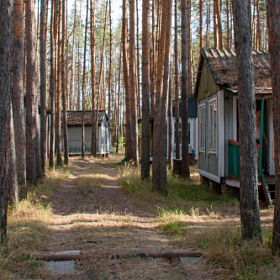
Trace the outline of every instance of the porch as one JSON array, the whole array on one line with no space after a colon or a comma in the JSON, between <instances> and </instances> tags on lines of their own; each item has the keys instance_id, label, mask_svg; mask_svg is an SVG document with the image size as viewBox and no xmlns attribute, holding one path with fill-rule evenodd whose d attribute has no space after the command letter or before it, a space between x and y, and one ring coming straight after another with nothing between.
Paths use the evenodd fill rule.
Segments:
<instances>
[{"instance_id":1,"label":"porch","mask_svg":"<svg viewBox=\"0 0 280 280\"><path fill-rule=\"evenodd\" d=\"M225 181L226 185L236 188L240 188L240 177L239 154L239 142L231 140L228 140L228 175ZM275 199L275 176L270 176L268 173L267 167L265 163L261 162L262 169L260 171L260 176L258 186L259 184L259 197L261 201L265 200L270 204L270 200L274 201ZM260 155L260 162L262 158ZM261 145L260 143L256 145Z\"/></svg>"}]
</instances>

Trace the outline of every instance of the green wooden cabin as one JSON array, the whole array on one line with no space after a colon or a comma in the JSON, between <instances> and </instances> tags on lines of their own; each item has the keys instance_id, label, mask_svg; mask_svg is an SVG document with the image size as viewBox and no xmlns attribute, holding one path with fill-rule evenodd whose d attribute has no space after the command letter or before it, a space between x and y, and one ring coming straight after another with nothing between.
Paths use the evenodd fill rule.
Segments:
<instances>
[{"instance_id":1,"label":"green wooden cabin","mask_svg":"<svg viewBox=\"0 0 280 280\"><path fill-rule=\"evenodd\" d=\"M234 51L212 49L206 50L202 49L200 59L194 95L198 102L198 171L203 181L209 182L213 185L222 186L221 190L225 189L229 186L239 188L239 140L238 131L239 127L238 112L238 97L236 55ZM263 160L262 164L264 172L267 176L271 176L275 175L275 171L274 162L272 157L273 137L272 93L271 82L270 60L268 52L263 52L253 51L253 63L255 71L255 96L257 108L260 107L261 99L264 99L264 131L269 142L269 147L263 146Z\"/></svg>"}]
</instances>

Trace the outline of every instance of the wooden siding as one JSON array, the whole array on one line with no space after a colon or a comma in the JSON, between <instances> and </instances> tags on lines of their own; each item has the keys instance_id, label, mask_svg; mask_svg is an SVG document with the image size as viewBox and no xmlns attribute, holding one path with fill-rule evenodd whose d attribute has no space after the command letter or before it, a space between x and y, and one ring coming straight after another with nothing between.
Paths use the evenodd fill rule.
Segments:
<instances>
[{"instance_id":1,"label":"wooden siding","mask_svg":"<svg viewBox=\"0 0 280 280\"><path fill-rule=\"evenodd\" d=\"M220 90L220 89L219 85L216 85L211 72L207 64L206 60L204 60L201 72L200 81L198 88L197 100L199 101L208 97Z\"/></svg>"}]
</instances>

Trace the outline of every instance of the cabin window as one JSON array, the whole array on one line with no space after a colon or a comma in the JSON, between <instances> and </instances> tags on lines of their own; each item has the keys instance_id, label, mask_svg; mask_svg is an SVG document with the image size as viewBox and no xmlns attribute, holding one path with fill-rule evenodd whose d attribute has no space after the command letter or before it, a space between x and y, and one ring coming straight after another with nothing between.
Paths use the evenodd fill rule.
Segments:
<instances>
[{"instance_id":1,"label":"cabin window","mask_svg":"<svg viewBox=\"0 0 280 280\"><path fill-rule=\"evenodd\" d=\"M217 100L215 99L209 103L209 141L210 151L215 152L216 152L217 148Z\"/></svg>"},{"instance_id":2,"label":"cabin window","mask_svg":"<svg viewBox=\"0 0 280 280\"><path fill-rule=\"evenodd\" d=\"M203 105L199 106L199 150L203 152L205 151L205 116L206 108L204 103Z\"/></svg>"}]
</instances>

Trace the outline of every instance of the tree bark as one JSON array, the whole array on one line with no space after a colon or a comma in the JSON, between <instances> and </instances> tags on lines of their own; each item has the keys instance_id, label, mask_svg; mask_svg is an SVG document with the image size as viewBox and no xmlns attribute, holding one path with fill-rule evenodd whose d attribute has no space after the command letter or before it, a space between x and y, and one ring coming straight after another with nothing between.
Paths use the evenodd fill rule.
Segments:
<instances>
[{"instance_id":1,"label":"tree bark","mask_svg":"<svg viewBox=\"0 0 280 280\"><path fill-rule=\"evenodd\" d=\"M140 119L141 115L141 110L140 91L141 87L140 80L140 56L139 39L139 12L138 8L139 0L136 0L136 24L137 28L136 35L137 47L136 45L137 51L137 64L136 68L137 86L137 115ZM150 33L150 30L149 31Z\"/></svg>"},{"instance_id":2,"label":"tree bark","mask_svg":"<svg viewBox=\"0 0 280 280\"><path fill-rule=\"evenodd\" d=\"M149 0L143 0L142 21L142 32L143 36L142 41L142 144L141 167L141 178L145 179L149 178L150 174L150 132L149 125L150 127L149 116L149 110L150 106L149 104L150 82L149 77L150 73L149 72L150 66L149 62L150 40L149 15Z\"/></svg>"},{"instance_id":3,"label":"tree bark","mask_svg":"<svg viewBox=\"0 0 280 280\"><path fill-rule=\"evenodd\" d=\"M1 47L0 58L0 96L1 100L0 105L0 129L1 133L0 142L0 164L1 168L0 177L0 243L2 244L6 237L7 229L7 222L8 190L8 175L9 161L8 150L7 148L10 144L9 126L11 119L10 111L11 103L11 73L13 38L13 1L11 0L0 1L0 43Z\"/></svg>"},{"instance_id":4,"label":"tree bark","mask_svg":"<svg viewBox=\"0 0 280 280\"><path fill-rule=\"evenodd\" d=\"M187 0L181 0L181 13L182 21L181 19L182 31L182 51L181 55L182 67L182 82L181 80L182 86L181 96L182 110L182 151L182 172L181 174L183 178L188 179L190 178L189 160L188 143L189 136L188 125L188 103L189 89L188 85L189 81L189 71L190 71L188 63L189 59L190 59L189 54L189 43L188 45L190 39L188 35L189 14L188 9L188 4Z\"/></svg>"},{"instance_id":5,"label":"tree bark","mask_svg":"<svg viewBox=\"0 0 280 280\"><path fill-rule=\"evenodd\" d=\"M235 35L237 62L239 106L239 128L240 150L240 200L241 226L242 240L248 240L254 238L254 237L261 238L261 230L259 210L257 175L257 152L255 140L256 120L255 112L254 81L252 55L252 42L248 17L248 9L247 2L242 0L234 0L233 5L234 29Z\"/></svg>"},{"instance_id":6,"label":"tree bark","mask_svg":"<svg viewBox=\"0 0 280 280\"><path fill-rule=\"evenodd\" d=\"M203 45L203 25L202 27L203 19L203 1L201 0L199 0L199 34L200 50L202 49Z\"/></svg>"},{"instance_id":7,"label":"tree bark","mask_svg":"<svg viewBox=\"0 0 280 280\"><path fill-rule=\"evenodd\" d=\"M129 0L130 20L130 38L129 51L130 55L129 64L129 69L130 91L131 113L131 132L130 136L131 154L131 158L128 158L129 162L130 160L133 161L137 166L138 160L138 138L137 105L136 86L135 63L135 0Z\"/></svg>"},{"instance_id":8,"label":"tree bark","mask_svg":"<svg viewBox=\"0 0 280 280\"><path fill-rule=\"evenodd\" d=\"M24 75L24 15L23 0L16 0L14 7L14 34L13 67L13 92L12 94L14 123L16 156L18 181L20 196L21 199L25 199L27 195L26 178L26 141L25 124L24 117L25 119L24 104L24 89L23 85Z\"/></svg>"},{"instance_id":9,"label":"tree bark","mask_svg":"<svg viewBox=\"0 0 280 280\"><path fill-rule=\"evenodd\" d=\"M131 144L128 138L131 133L131 117L130 94L130 88L129 77L128 68L127 47L127 26L128 22L127 17L127 1L123 0L123 7L122 32L122 36L123 58L123 77L125 89L125 93L126 113L126 149L127 157L129 160L132 156L131 149Z\"/></svg>"},{"instance_id":10,"label":"tree bark","mask_svg":"<svg viewBox=\"0 0 280 280\"><path fill-rule=\"evenodd\" d=\"M46 18L46 0L42 0L41 3L41 13L40 36L40 79L41 83L40 88L40 98L41 108L40 112L41 118L41 148L42 166L42 170L44 175L46 174L47 170L47 140L46 117L46 54Z\"/></svg>"},{"instance_id":11,"label":"tree bark","mask_svg":"<svg viewBox=\"0 0 280 280\"><path fill-rule=\"evenodd\" d=\"M117 141L116 149L116 153L118 153L119 145L119 134L121 126L121 117L120 115L122 110L121 109L122 105L121 96L121 71L122 57L121 50L120 48L119 61L119 65L118 82L118 97L117 114L117 128L116 133L117 131L116 143Z\"/></svg>"},{"instance_id":12,"label":"tree bark","mask_svg":"<svg viewBox=\"0 0 280 280\"><path fill-rule=\"evenodd\" d=\"M54 169L55 164L54 160L55 148L55 98L56 84L55 80L56 76L55 69L55 63L56 59L55 58L56 54L55 50L56 40L56 0L53 0L52 3L51 24L51 30L50 34L51 46L50 67L50 91L49 93L51 101L51 116L50 147L50 153L49 164L50 168Z\"/></svg>"},{"instance_id":13,"label":"tree bark","mask_svg":"<svg viewBox=\"0 0 280 280\"><path fill-rule=\"evenodd\" d=\"M63 130L64 150L64 164L68 165L69 156L68 153L68 137L67 118L67 98L66 87L67 89L66 77L68 74L67 68L68 64L68 59L65 58L65 40L66 42L65 34L67 38L67 34L65 28L65 14L66 10L65 6L66 4L66 0L63 0L62 3L62 56L62 62L61 66L62 66L61 72L62 80L62 92L63 112L63 117L62 121L63 125ZM67 58L67 53L66 56ZM65 72L66 69L66 74Z\"/></svg>"},{"instance_id":14,"label":"tree bark","mask_svg":"<svg viewBox=\"0 0 280 280\"><path fill-rule=\"evenodd\" d=\"M73 110L74 108L74 100L75 82L75 39L76 21L76 0L75 0L74 7L74 19L72 35L73 33L72 47L71 70L71 74L70 91L69 104L70 110Z\"/></svg>"},{"instance_id":15,"label":"tree bark","mask_svg":"<svg viewBox=\"0 0 280 280\"><path fill-rule=\"evenodd\" d=\"M172 118L173 120L172 113L172 72L172 68L170 64L170 71L169 86L168 105L168 143L168 169L171 170L172 170L172 153L173 149L172 136Z\"/></svg>"},{"instance_id":16,"label":"tree bark","mask_svg":"<svg viewBox=\"0 0 280 280\"><path fill-rule=\"evenodd\" d=\"M179 118L180 120L179 111L179 83L178 64L178 28L177 24L178 18L177 19L178 11L178 5L177 0L175 0L175 14L176 16L174 18L175 22L174 24L175 28L174 33L175 31L174 38L174 58L175 78L174 76L175 84L175 133L174 135L176 147L176 159L180 159L180 146L179 127Z\"/></svg>"},{"instance_id":17,"label":"tree bark","mask_svg":"<svg viewBox=\"0 0 280 280\"><path fill-rule=\"evenodd\" d=\"M273 99L274 103L273 110L273 119L275 155L275 175L276 183L275 181L276 192L275 197L274 220L273 230L272 251L273 255L280 256L280 105L279 107L280 101L280 50L280 0L266 0L267 13L267 17L269 34L269 46L271 66L272 78Z\"/></svg>"},{"instance_id":18,"label":"tree bark","mask_svg":"<svg viewBox=\"0 0 280 280\"><path fill-rule=\"evenodd\" d=\"M91 154L92 156L96 156L96 117L95 98L96 100L95 93L95 2L93 3L94 0L91 0L90 4L91 6L91 56L91 78L92 98L92 129L91 150Z\"/></svg>"},{"instance_id":19,"label":"tree bark","mask_svg":"<svg viewBox=\"0 0 280 280\"><path fill-rule=\"evenodd\" d=\"M108 115L109 121L111 118L111 100L112 88L111 90L112 84L112 19L111 4L111 0L109 0L109 30L110 34L109 51L109 69L108 86Z\"/></svg>"},{"instance_id":20,"label":"tree bark","mask_svg":"<svg viewBox=\"0 0 280 280\"><path fill-rule=\"evenodd\" d=\"M231 0L226 0L226 20L227 34L226 47L228 51L230 48L230 25L229 20L230 22L229 12L230 14L229 7L229 1Z\"/></svg>"},{"instance_id":21,"label":"tree bark","mask_svg":"<svg viewBox=\"0 0 280 280\"><path fill-rule=\"evenodd\" d=\"M62 16L61 18L62 13L61 2L63 0L58 0L56 8L57 8L58 18L58 36L57 57L57 78L56 99L56 106L55 127L55 135L57 163L57 165L58 165L62 166L63 164L62 160L61 145L61 99L62 81L63 77L62 76L62 40L61 36L62 22Z\"/></svg>"},{"instance_id":22,"label":"tree bark","mask_svg":"<svg viewBox=\"0 0 280 280\"><path fill-rule=\"evenodd\" d=\"M150 88L151 104L151 108L150 110L151 116L154 116L155 98L155 59L156 55L155 48L155 25L155 0L152 0L152 17L151 44L152 45L151 48L150 58L151 66L150 77L151 83Z\"/></svg>"},{"instance_id":23,"label":"tree bark","mask_svg":"<svg viewBox=\"0 0 280 280\"><path fill-rule=\"evenodd\" d=\"M210 30L209 32L210 26L210 0L205 0L207 1L206 4L206 10L207 8L206 15L206 37L205 48L208 49L210 45Z\"/></svg>"},{"instance_id":24,"label":"tree bark","mask_svg":"<svg viewBox=\"0 0 280 280\"><path fill-rule=\"evenodd\" d=\"M153 153L153 184L152 189L164 196L168 196L167 185L166 155L167 147L167 108L167 101L169 78L171 33L172 1L170 0L164 0L162 6L162 20L161 35L159 44L158 63L158 69L156 85L157 85L155 119L154 124Z\"/></svg>"},{"instance_id":25,"label":"tree bark","mask_svg":"<svg viewBox=\"0 0 280 280\"><path fill-rule=\"evenodd\" d=\"M85 88L86 64L86 57L87 49L86 51L87 41L87 32L88 14L88 1L90 0L87 0L86 13L85 30L85 34L84 53L84 58L83 73L82 92L82 157L84 160L85 152L85 135L84 126L85 128L84 121L85 103Z\"/></svg>"},{"instance_id":26,"label":"tree bark","mask_svg":"<svg viewBox=\"0 0 280 280\"><path fill-rule=\"evenodd\" d=\"M10 162L9 171L9 177L8 181L9 187L9 201L11 205L12 206L16 207L18 203L18 188L17 171L16 156L15 145L14 130L14 126L12 110L12 105L10 102L10 117L9 132L10 136L9 151Z\"/></svg>"},{"instance_id":27,"label":"tree bark","mask_svg":"<svg viewBox=\"0 0 280 280\"><path fill-rule=\"evenodd\" d=\"M216 17L217 21L216 23L218 40L218 49L222 50L223 48L223 34L222 30L221 13L221 7L219 1L220 0L215 0L216 10L215 8L216 13Z\"/></svg>"},{"instance_id":28,"label":"tree bark","mask_svg":"<svg viewBox=\"0 0 280 280\"><path fill-rule=\"evenodd\" d=\"M36 126L37 121L38 107L37 97L36 74L36 60L35 33L36 29L35 22L35 6L33 0L26 0L26 20L25 24L26 28L26 45L28 46L27 50L26 83L26 108L30 108L26 112L26 151L27 159L26 157L27 180L32 183L36 184L38 176L37 171L37 142L38 138Z\"/></svg>"}]
</instances>

